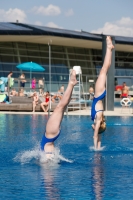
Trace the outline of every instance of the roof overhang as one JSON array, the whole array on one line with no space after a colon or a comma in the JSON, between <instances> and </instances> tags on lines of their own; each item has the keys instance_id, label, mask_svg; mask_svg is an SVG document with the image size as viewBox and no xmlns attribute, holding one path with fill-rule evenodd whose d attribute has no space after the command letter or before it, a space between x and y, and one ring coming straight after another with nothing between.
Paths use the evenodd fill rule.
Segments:
<instances>
[{"instance_id":1,"label":"roof overhang","mask_svg":"<svg viewBox=\"0 0 133 200\"><path fill-rule=\"evenodd\" d=\"M74 38L60 37L55 36L41 35L0 35L0 42L26 42L31 43L48 44L51 40L51 44L54 45L76 47L85 48L98 49L102 49L102 41L97 41L89 39L78 39ZM129 52L133 52L133 45L131 44L122 44L116 43L115 47L116 51L122 51Z\"/></svg>"}]
</instances>

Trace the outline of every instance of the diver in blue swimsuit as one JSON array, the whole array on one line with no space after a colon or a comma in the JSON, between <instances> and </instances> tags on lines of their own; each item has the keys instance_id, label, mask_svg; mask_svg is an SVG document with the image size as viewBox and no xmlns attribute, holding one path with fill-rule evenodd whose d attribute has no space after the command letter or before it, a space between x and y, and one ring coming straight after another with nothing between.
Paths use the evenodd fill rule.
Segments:
<instances>
[{"instance_id":1,"label":"diver in blue swimsuit","mask_svg":"<svg viewBox=\"0 0 133 200\"><path fill-rule=\"evenodd\" d=\"M56 107L54 111L50 117L48 121L46 126L46 130L42 138L41 145L41 150L45 152L48 158L50 157L50 153L51 155L54 151L54 141L59 137L60 133L60 128L62 120L64 113L65 110L70 101L73 89L73 88L77 83L76 77L76 73L75 70L72 70L70 75L70 79L66 90L62 98Z\"/></svg>"},{"instance_id":2,"label":"diver in blue swimsuit","mask_svg":"<svg viewBox=\"0 0 133 200\"><path fill-rule=\"evenodd\" d=\"M104 132L106 128L106 125L104 120L103 111L103 106L102 99L105 97L106 93L105 86L106 80L106 76L109 68L111 64L112 52L112 50L114 47L112 43L111 37L109 36L107 36L106 41L106 45L107 45L106 49L106 53L105 57L104 62L97 80L95 86L95 92L93 101L92 106L91 113L91 117L94 122L94 124L92 124L92 128L94 129L94 148L96 149L100 149L101 145L101 137L100 133Z\"/></svg>"}]
</instances>

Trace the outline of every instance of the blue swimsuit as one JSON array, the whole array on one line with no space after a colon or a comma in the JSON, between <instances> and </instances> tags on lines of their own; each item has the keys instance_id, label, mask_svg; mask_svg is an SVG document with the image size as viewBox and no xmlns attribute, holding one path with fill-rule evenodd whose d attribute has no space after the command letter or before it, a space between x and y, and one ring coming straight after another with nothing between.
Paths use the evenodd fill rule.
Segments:
<instances>
[{"instance_id":1,"label":"blue swimsuit","mask_svg":"<svg viewBox=\"0 0 133 200\"><path fill-rule=\"evenodd\" d=\"M98 97L96 98L94 97L91 110L91 117L94 122L95 117L97 112L102 111L104 110L100 110L96 111L95 108L96 105L98 101L103 99L106 95L106 90L102 93L104 94L102 94Z\"/></svg>"},{"instance_id":2,"label":"blue swimsuit","mask_svg":"<svg viewBox=\"0 0 133 200\"><path fill-rule=\"evenodd\" d=\"M42 140L40 146L41 144L41 150L44 151L44 147L46 143L50 143L55 141L59 136L60 134L60 129L59 132L57 136L53 138L47 138L44 133L44 136L43 134Z\"/></svg>"}]
</instances>

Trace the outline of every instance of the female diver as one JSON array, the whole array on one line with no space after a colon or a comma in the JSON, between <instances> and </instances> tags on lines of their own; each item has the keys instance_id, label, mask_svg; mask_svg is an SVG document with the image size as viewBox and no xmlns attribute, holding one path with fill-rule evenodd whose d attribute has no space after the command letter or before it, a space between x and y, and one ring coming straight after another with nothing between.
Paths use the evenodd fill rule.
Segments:
<instances>
[{"instance_id":1,"label":"female diver","mask_svg":"<svg viewBox=\"0 0 133 200\"><path fill-rule=\"evenodd\" d=\"M49 155L54 153L54 141L59 137L60 133L60 127L64 113L65 110L70 101L73 89L73 88L77 83L76 77L76 73L75 70L72 70L70 75L70 79L66 90L62 98L56 107L54 111L50 117L46 125L46 130L42 138L41 144L41 148L42 152L44 150L46 154L47 158L48 158L52 157Z\"/></svg>"},{"instance_id":2,"label":"female diver","mask_svg":"<svg viewBox=\"0 0 133 200\"><path fill-rule=\"evenodd\" d=\"M94 141L94 148L96 149L100 149L101 145L101 136L100 134L105 131L106 127L105 120L104 122L103 110L103 106L102 99L105 97L106 93L105 86L106 80L106 76L109 68L111 64L112 52L112 50L114 47L112 43L111 37L109 36L107 36L106 41L106 45L107 45L106 49L106 53L105 57L104 62L97 80L95 86L95 92L93 101L91 111L91 117L94 122L94 124L92 124L92 128L94 129L94 137L93 135Z\"/></svg>"}]
</instances>

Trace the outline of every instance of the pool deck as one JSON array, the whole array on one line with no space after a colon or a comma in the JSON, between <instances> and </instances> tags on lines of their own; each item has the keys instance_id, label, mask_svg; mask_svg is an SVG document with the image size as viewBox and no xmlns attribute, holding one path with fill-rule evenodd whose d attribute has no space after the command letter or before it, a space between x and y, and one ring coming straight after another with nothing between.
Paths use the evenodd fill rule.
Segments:
<instances>
[{"instance_id":1,"label":"pool deck","mask_svg":"<svg viewBox=\"0 0 133 200\"><path fill-rule=\"evenodd\" d=\"M124 109L120 108L115 108L114 111L104 111L104 115L107 116L132 116L133 118L133 108L122 108ZM68 115L75 115L80 116L78 115L90 116L91 110L90 108L85 109L87 110L82 110L70 111L69 110ZM30 115L32 114L36 115L34 114L44 115L48 115L48 113L40 112L20 112L16 111L18 112L10 111L0 111L1 115L2 113L5 114L26 114ZM66 116L66 113L65 114Z\"/></svg>"}]
</instances>

